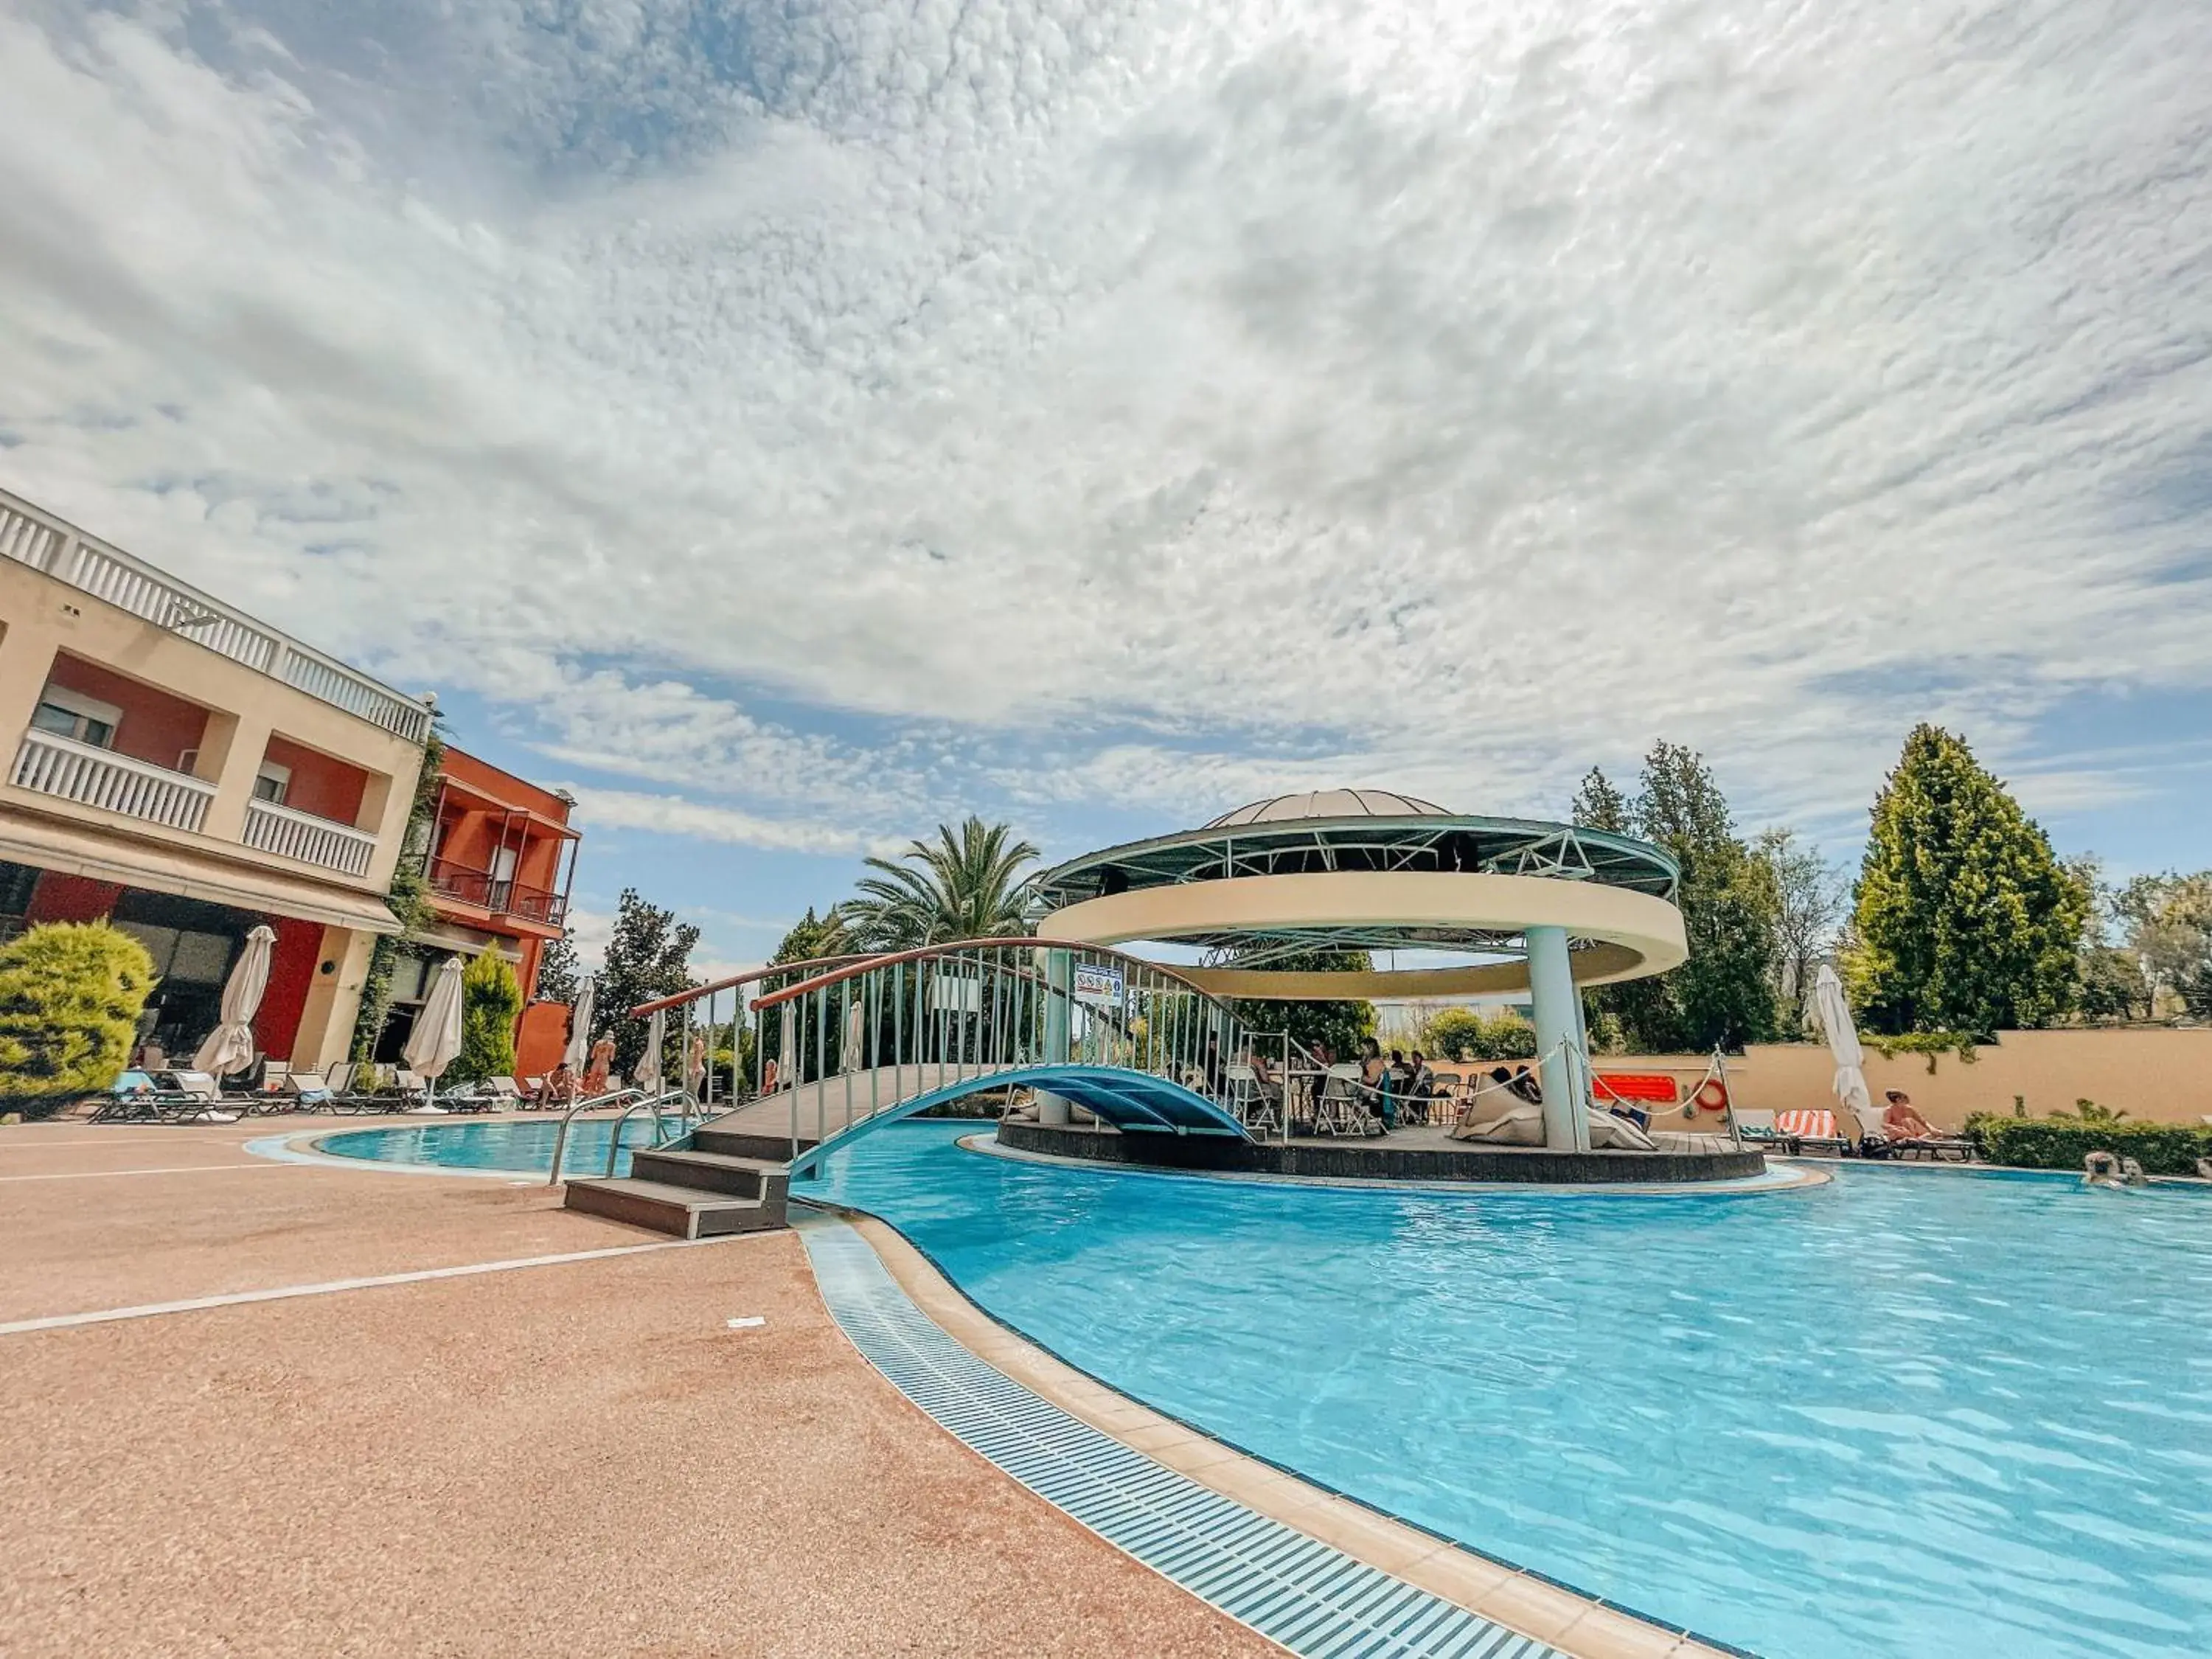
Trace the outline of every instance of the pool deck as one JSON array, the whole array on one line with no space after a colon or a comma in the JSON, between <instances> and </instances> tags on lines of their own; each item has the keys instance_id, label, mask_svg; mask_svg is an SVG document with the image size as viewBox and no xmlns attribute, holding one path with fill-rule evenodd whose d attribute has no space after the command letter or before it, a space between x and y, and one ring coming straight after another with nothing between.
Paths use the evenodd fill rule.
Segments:
<instances>
[{"instance_id":1,"label":"pool deck","mask_svg":"<svg viewBox=\"0 0 2212 1659\"><path fill-rule=\"evenodd\" d=\"M0 1608L0 1650L11 1654L509 1653L545 1643L567 1651L665 1656L821 1652L1212 1655L1282 1650L1081 1528L942 1431L860 1357L831 1321L796 1234L775 1232L685 1246L568 1210L543 1181L422 1177L252 1156L247 1142L398 1121L273 1118L224 1125L0 1127L0 1334L14 1386L0 1477L0 1516L17 1541ZM982 1316L888 1226L860 1225L902 1291L957 1342L1053 1404L1244 1506L1578 1659L1690 1659L1717 1651L1318 1490L1105 1389Z\"/></svg>"},{"instance_id":2,"label":"pool deck","mask_svg":"<svg viewBox=\"0 0 2212 1659\"><path fill-rule=\"evenodd\" d=\"M10 1397L0 1457L0 1516L12 1543L0 1604L0 1650L10 1655L619 1654L1263 1654L1279 1650L1093 1536L936 1429L860 1358L828 1318L797 1236L781 1231L685 1248L559 1207L558 1189L278 1163L247 1156L244 1143L313 1121L258 1119L232 1125L0 1127L0 1322L609 1249L625 1254L0 1335Z\"/></svg>"}]
</instances>

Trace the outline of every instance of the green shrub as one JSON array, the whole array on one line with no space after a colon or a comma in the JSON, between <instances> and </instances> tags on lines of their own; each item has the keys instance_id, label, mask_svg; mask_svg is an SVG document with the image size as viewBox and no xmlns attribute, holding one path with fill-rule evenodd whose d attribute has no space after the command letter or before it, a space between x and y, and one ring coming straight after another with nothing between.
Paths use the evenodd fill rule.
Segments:
<instances>
[{"instance_id":1,"label":"green shrub","mask_svg":"<svg viewBox=\"0 0 2212 1659\"><path fill-rule=\"evenodd\" d=\"M1534 1059L1537 1054L1534 1026L1528 1020L1506 1009L1490 1018L1471 1008L1445 1008L1428 1017L1413 1032L1411 1044L1430 1056L1454 1062Z\"/></svg>"},{"instance_id":2,"label":"green shrub","mask_svg":"<svg viewBox=\"0 0 2212 1659\"><path fill-rule=\"evenodd\" d=\"M106 923L38 925L0 950L0 1096L20 1104L27 1115L43 1115L72 1096L105 1090L112 1085L127 1063L137 1020L155 982L152 960L138 939Z\"/></svg>"},{"instance_id":3,"label":"green shrub","mask_svg":"<svg viewBox=\"0 0 2212 1659\"><path fill-rule=\"evenodd\" d=\"M1964 1129L1989 1162L2021 1168L2080 1171L2089 1152L2102 1151L2136 1159L2148 1174L2193 1175L2197 1159L2212 1157L2212 1128L2072 1117L2020 1118L1983 1112L1969 1117Z\"/></svg>"},{"instance_id":4,"label":"green shrub","mask_svg":"<svg viewBox=\"0 0 2212 1659\"><path fill-rule=\"evenodd\" d=\"M487 949L470 961L462 975L463 1006L461 1048L443 1079L457 1084L513 1074L515 1063L514 1035L523 1001L518 978L510 964L495 951Z\"/></svg>"}]
</instances>

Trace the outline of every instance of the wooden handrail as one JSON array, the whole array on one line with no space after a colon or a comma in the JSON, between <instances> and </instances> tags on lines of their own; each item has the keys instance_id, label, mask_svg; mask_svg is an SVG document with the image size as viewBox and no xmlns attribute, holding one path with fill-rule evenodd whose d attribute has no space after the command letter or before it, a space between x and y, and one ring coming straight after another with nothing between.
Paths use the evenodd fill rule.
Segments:
<instances>
[{"instance_id":1,"label":"wooden handrail","mask_svg":"<svg viewBox=\"0 0 2212 1659\"><path fill-rule=\"evenodd\" d=\"M627 1012L633 1018L647 1018L654 1012L679 1006L719 992L748 985L773 975L842 963L873 959L862 953L846 953L769 965L734 976L689 988L683 992L636 1006Z\"/></svg>"}]
</instances>

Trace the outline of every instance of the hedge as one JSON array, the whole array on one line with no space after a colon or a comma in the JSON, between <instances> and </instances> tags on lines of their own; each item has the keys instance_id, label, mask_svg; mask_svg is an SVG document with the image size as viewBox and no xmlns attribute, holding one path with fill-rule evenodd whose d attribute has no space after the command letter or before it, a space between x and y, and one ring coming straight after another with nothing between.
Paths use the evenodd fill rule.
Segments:
<instances>
[{"instance_id":1,"label":"hedge","mask_svg":"<svg viewBox=\"0 0 2212 1659\"><path fill-rule=\"evenodd\" d=\"M2104 1126L2062 1118L2027 1118L1978 1114L1968 1120L1966 1132L1990 1163L2031 1169L2081 1170L2087 1153L2102 1151L2137 1160L2148 1174L2193 1176L2197 1160L2212 1157L2212 1128L2154 1123L2123 1123Z\"/></svg>"}]
</instances>

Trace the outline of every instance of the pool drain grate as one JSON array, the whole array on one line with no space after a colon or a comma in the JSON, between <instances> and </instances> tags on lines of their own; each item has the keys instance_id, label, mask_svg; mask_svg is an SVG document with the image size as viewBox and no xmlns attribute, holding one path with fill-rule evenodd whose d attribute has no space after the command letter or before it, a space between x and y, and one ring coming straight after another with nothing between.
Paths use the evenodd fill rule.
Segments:
<instances>
[{"instance_id":1,"label":"pool drain grate","mask_svg":"<svg viewBox=\"0 0 2212 1659\"><path fill-rule=\"evenodd\" d=\"M823 1219L799 1229L832 1316L866 1359L923 1411L1001 1470L1148 1566L1296 1654L1339 1659L1361 1656L1437 1656L1448 1659L1558 1659L1555 1650L1382 1571L1176 1473L1055 1407L973 1355L922 1312L897 1285L866 1241L845 1223Z\"/></svg>"}]
</instances>

